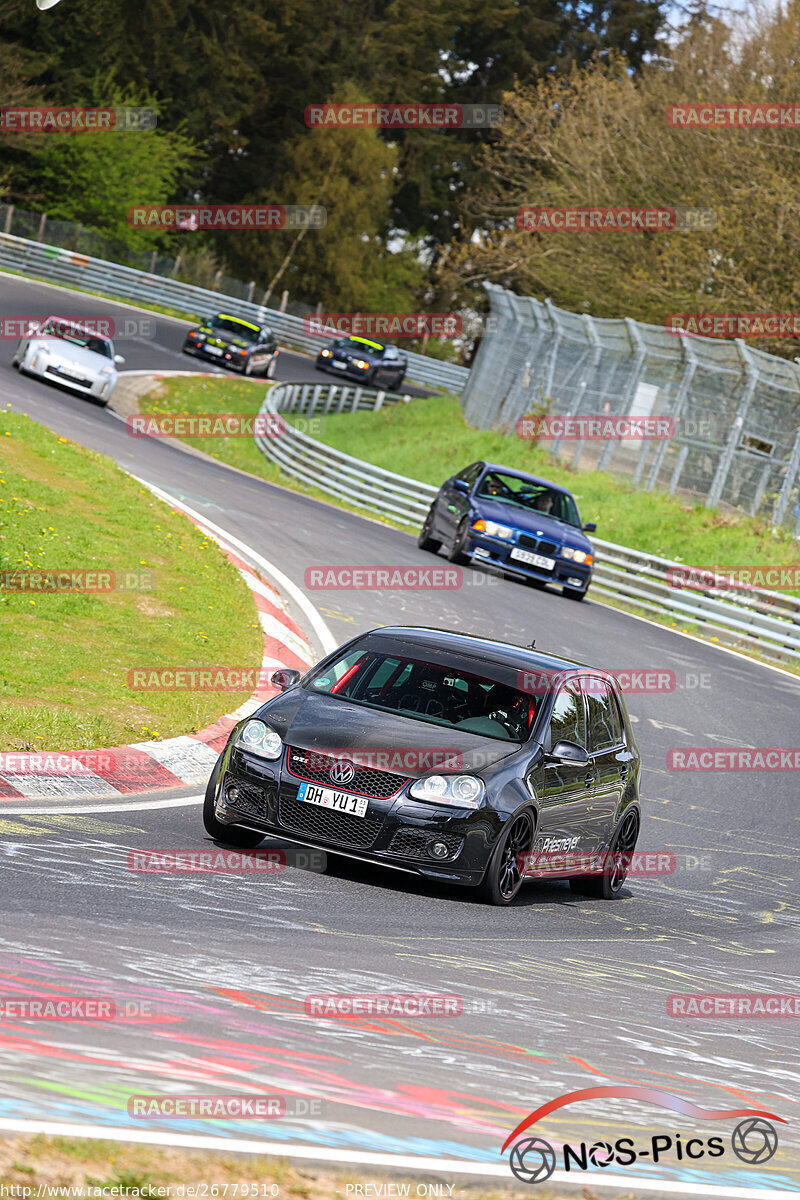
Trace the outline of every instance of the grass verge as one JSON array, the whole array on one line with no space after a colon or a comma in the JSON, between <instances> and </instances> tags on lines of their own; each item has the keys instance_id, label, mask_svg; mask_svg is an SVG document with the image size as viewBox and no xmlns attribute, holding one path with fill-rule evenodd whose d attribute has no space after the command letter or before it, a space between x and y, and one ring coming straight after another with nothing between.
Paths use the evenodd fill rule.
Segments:
<instances>
[{"instance_id":1,"label":"grass verge","mask_svg":"<svg viewBox=\"0 0 800 1200\"><path fill-rule=\"evenodd\" d=\"M260 668L262 639L252 596L231 563L194 526L103 457L45 429L9 408L0 412L0 571L94 571L107 573L103 591L17 591L0 585L0 692L4 713L0 750L79 749L161 738L198 730L241 703L252 691L133 690L127 676L131 669L165 670L217 666Z\"/></svg>"}]
</instances>

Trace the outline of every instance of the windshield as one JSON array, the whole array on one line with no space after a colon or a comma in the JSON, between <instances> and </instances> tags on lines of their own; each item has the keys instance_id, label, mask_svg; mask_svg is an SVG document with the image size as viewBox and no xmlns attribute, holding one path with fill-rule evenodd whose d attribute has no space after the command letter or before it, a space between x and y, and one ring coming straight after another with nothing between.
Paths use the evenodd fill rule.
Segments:
<instances>
[{"instance_id":1,"label":"windshield","mask_svg":"<svg viewBox=\"0 0 800 1200\"><path fill-rule=\"evenodd\" d=\"M260 333L259 329L232 318L220 317L214 317L211 322L211 328L215 331L220 331L234 336L251 343L258 340Z\"/></svg>"},{"instance_id":2,"label":"windshield","mask_svg":"<svg viewBox=\"0 0 800 1200\"><path fill-rule=\"evenodd\" d=\"M381 353L384 349L384 345L368 340L363 340L356 338L346 338L339 340L336 344L337 347L362 354L366 352L373 353Z\"/></svg>"},{"instance_id":3,"label":"windshield","mask_svg":"<svg viewBox=\"0 0 800 1200\"><path fill-rule=\"evenodd\" d=\"M399 653L389 654L378 651L352 650L311 678L306 686L310 689L352 703L400 715L407 718L504 741L526 741L532 727L540 699L515 688L449 665L418 660Z\"/></svg>"},{"instance_id":4,"label":"windshield","mask_svg":"<svg viewBox=\"0 0 800 1200\"><path fill-rule=\"evenodd\" d=\"M93 352L109 359L113 359L113 348L110 342L103 338L89 334L82 334L79 328L73 326L68 330L60 322L45 322L39 331L40 335L47 336Z\"/></svg>"},{"instance_id":5,"label":"windshield","mask_svg":"<svg viewBox=\"0 0 800 1200\"><path fill-rule=\"evenodd\" d=\"M581 524L576 505L571 495L532 480L499 472L489 471L484 475L477 492L478 496L492 499L498 502L530 511L539 512L553 519L580 529Z\"/></svg>"}]
</instances>

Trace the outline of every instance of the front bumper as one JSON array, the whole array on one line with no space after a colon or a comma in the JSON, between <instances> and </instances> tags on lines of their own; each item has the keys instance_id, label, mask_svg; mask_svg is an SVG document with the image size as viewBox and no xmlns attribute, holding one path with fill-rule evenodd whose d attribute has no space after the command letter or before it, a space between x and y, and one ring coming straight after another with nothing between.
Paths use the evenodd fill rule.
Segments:
<instances>
[{"instance_id":1,"label":"front bumper","mask_svg":"<svg viewBox=\"0 0 800 1200\"><path fill-rule=\"evenodd\" d=\"M476 810L454 810L415 800L407 795L405 786L398 795L387 798L371 797L364 818L338 813L297 799L300 781L285 768L285 758L273 764L232 748L220 776L215 807L216 818L223 824L237 824L336 853L460 885L479 885L503 822L497 813L488 805ZM430 849L435 841L447 847L447 856L437 857Z\"/></svg>"},{"instance_id":2,"label":"front bumper","mask_svg":"<svg viewBox=\"0 0 800 1200\"><path fill-rule=\"evenodd\" d=\"M539 568L509 557L510 551L514 549L514 543L504 540L473 533L466 549L476 563L483 563L494 566L504 571L513 572L521 576L539 581L552 583L557 586L565 586L582 591L587 589L592 576L592 568L560 557L556 553L554 567L548 570Z\"/></svg>"},{"instance_id":3,"label":"front bumper","mask_svg":"<svg viewBox=\"0 0 800 1200\"><path fill-rule=\"evenodd\" d=\"M318 357L316 363L317 368L326 371L336 376L363 382L368 378L371 368L357 368L349 363L346 363L344 369L332 367L332 359L323 359Z\"/></svg>"},{"instance_id":4,"label":"front bumper","mask_svg":"<svg viewBox=\"0 0 800 1200\"><path fill-rule=\"evenodd\" d=\"M62 364L62 370L56 370L57 360L39 355L33 355L29 363L24 364L24 370L29 374L58 385L69 390L75 394L88 396L105 402L109 400L113 391L117 376L89 376L82 382L70 377L68 365Z\"/></svg>"},{"instance_id":5,"label":"front bumper","mask_svg":"<svg viewBox=\"0 0 800 1200\"><path fill-rule=\"evenodd\" d=\"M208 353L203 344L199 345L193 345L187 342L183 348L183 352L207 362L215 364L224 368L238 371L243 374L248 359L226 350L220 355Z\"/></svg>"}]
</instances>

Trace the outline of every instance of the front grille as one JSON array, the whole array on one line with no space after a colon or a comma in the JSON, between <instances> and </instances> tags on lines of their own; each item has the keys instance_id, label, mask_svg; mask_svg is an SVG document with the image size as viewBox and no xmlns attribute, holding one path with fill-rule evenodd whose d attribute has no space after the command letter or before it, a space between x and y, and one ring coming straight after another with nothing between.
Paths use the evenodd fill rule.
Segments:
<instances>
[{"instance_id":1,"label":"front grille","mask_svg":"<svg viewBox=\"0 0 800 1200\"><path fill-rule=\"evenodd\" d=\"M287 762L289 770L296 777L337 789L376 798L388 799L398 793L408 778L397 774L361 765L352 764L356 767L354 778L346 783L334 780L330 777L330 769L336 764L347 760L345 752L339 759L315 751L289 747Z\"/></svg>"},{"instance_id":2,"label":"front grille","mask_svg":"<svg viewBox=\"0 0 800 1200\"><path fill-rule=\"evenodd\" d=\"M389 847L389 852L407 857L428 858L437 861L445 861L431 854L428 848L433 841L440 841L448 846L448 858L454 857L460 849L463 839L459 835L445 834L435 834L411 827L403 827L396 832Z\"/></svg>"},{"instance_id":3,"label":"front grille","mask_svg":"<svg viewBox=\"0 0 800 1200\"><path fill-rule=\"evenodd\" d=\"M556 552L557 548L556 544L546 540L540 540L524 534L520 534L518 538L518 544L524 548L532 550L545 556L553 556Z\"/></svg>"},{"instance_id":4,"label":"front grille","mask_svg":"<svg viewBox=\"0 0 800 1200\"><path fill-rule=\"evenodd\" d=\"M374 843L384 824L384 817L366 817L360 818L326 809L303 801L291 800L280 797L278 809L278 819L281 826L296 833L308 834L319 840L353 848L367 849Z\"/></svg>"},{"instance_id":5,"label":"front grille","mask_svg":"<svg viewBox=\"0 0 800 1200\"><path fill-rule=\"evenodd\" d=\"M93 380L81 379L72 375L67 372L62 370L58 370L53 367L46 367L46 373L52 374L55 378L71 382L88 389L92 387Z\"/></svg>"},{"instance_id":6,"label":"front grille","mask_svg":"<svg viewBox=\"0 0 800 1200\"><path fill-rule=\"evenodd\" d=\"M268 804L266 792L260 787L235 781L226 786L225 799L230 806L242 812L264 820L268 819ZM239 789L235 801L230 795L231 788Z\"/></svg>"}]
</instances>

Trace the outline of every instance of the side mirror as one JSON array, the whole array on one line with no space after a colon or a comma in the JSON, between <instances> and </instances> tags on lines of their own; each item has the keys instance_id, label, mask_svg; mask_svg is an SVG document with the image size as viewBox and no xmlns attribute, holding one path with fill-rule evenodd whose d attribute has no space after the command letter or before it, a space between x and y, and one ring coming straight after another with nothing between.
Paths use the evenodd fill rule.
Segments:
<instances>
[{"instance_id":1,"label":"side mirror","mask_svg":"<svg viewBox=\"0 0 800 1200\"><path fill-rule=\"evenodd\" d=\"M564 763L571 763L577 765L584 765L589 763L589 756L586 750L577 744L567 740L561 740L554 745L548 757L552 761L556 761Z\"/></svg>"},{"instance_id":2,"label":"side mirror","mask_svg":"<svg viewBox=\"0 0 800 1200\"><path fill-rule=\"evenodd\" d=\"M453 489L464 494L468 494L470 489L468 484L464 481L459 479L454 479L452 482Z\"/></svg>"},{"instance_id":3,"label":"side mirror","mask_svg":"<svg viewBox=\"0 0 800 1200\"><path fill-rule=\"evenodd\" d=\"M583 529L586 532L595 532L597 528L597 523L593 521L584 524Z\"/></svg>"},{"instance_id":4,"label":"side mirror","mask_svg":"<svg viewBox=\"0 0 800 1200\"><path fill-rule=\"evenodd\" d=\"M281 669L274 672L269 681L281 691L285 691L298 683L301 678L301 672L295 669Z\"/></svg>"},{"instance_id":5,"label":"side mirror","mask_svg":"<svg viewBox=\"0 0 800 1200\"><path fill-rule=\"evenodd\" d=\"M113 360L115 364L120 365L124 364L126 360L123 355L115 354Z\"/></svg>"}]
</instances>

